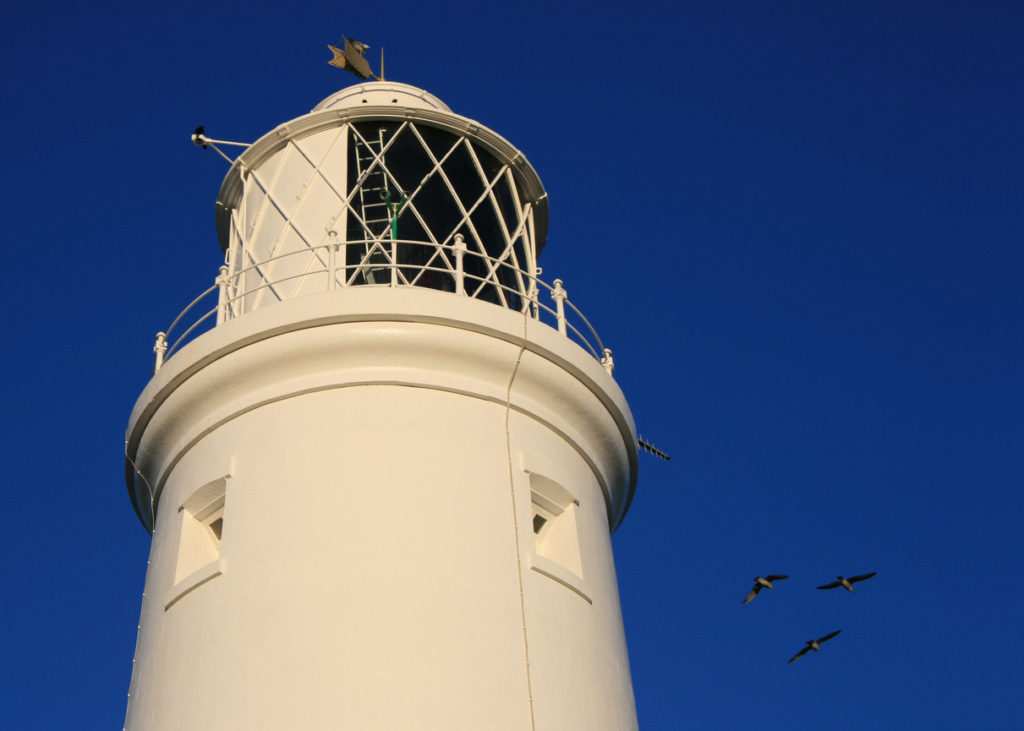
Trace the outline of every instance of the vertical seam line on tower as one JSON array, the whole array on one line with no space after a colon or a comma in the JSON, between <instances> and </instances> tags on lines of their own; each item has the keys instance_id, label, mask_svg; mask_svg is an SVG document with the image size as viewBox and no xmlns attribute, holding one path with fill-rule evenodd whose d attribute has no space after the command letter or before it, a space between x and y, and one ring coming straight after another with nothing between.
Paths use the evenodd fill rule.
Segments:
<instances>
[{"instance_id":1,"label":"vertical seam line on tower","mask_svg":"<svg viewBox=\"0 0 1024 731\"><path fill-rule=\"evenodd\" d=\"M511 390L527 345L528 310L523 311L523 329L522 338L516 360L509 378L506 393L505 416L505 431L506 451L509 479L509 489L519 594L526 680L531 731L536 731L529 648L525 602L521 545L516 506L514 470L511 449L510 424L511 404Z\"/></svg>"}]
</instances>

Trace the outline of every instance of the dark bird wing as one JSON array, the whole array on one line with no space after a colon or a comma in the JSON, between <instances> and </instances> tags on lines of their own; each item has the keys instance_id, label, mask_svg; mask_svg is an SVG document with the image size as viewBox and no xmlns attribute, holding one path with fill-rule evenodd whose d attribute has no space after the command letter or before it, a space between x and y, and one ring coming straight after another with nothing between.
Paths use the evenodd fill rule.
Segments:
<instances>
[{"instance_id":1,"label":"dark bird wing","mask_svg":"<svg viewBox=\"0 0 1024 731\"><path fill-rule=\"evenodd\" d=\"M787 663L792 663L804 655L812 649L809 645L802 649L791 658Z\"/></svg>"},{"instance_id":2,"label":"dark bird wing","mask_svg":"<svg viewBox=\"0 0 1024 731\"><path fill-rule=\"evenodd\" d=\"M876 575L877 571L868 573L848 578L847 580L851 583L862 581L870 578Z\"/></svg>"},{"instance_id":3,"label":"dark bird wing","mask_svg":"<svg viewBox=\"0 0 1024 731\"><path fill-rule=\"evenodd\" d=\"M789 575L769 575L763 578L769 581L773 581L787 579Z\"/></svg>"},{"instance_id":4,"label":"dark bird wing","mask_svg":"<svg viewBox=\"0 0 1024 731\"><path fill-rule=\"evenodd\" d=\"M762 588L760 584L755 583L754 587L748 594L745 598L742 603L745 604L751 601L759 592Z\"/></svg>"},{"instance_id":5,"label":"dark bird wing","mask_svg":"<svg viewBox=\"0 0 1024 731\"><path fill-rule=\"evenodd\" d=\"M832 589L841 586L841 582L837 581L816 587L818 589Z\"/></svg>"},{"instance_id":6,"label":"dark bird wing","mask_svg":"<svg viewBox=\"0 0 1024 731\"><path fill-rule=\"evenodd\" d=\"M838 630L830 633L816 640L816 643L820 645L822 643L838 635L842 631Z\"/></svg>"}]
</instances>

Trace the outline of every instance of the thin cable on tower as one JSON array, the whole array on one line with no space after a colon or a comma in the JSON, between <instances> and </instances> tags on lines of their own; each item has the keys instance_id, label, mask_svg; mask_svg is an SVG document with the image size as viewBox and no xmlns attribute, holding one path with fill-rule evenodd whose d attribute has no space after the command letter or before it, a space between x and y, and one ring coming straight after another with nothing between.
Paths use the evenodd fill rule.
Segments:
<instances>
[{"instance_id":1,"label":"thin cable on tower","mask_svg":"<svg viewBox=\"0 0 1024 731\"><path fill-rule=\"evenodd\" d=\"M526 615L524 585L519 526L517 514L515 494L514 466L512 460L510 426L511 402L511 391L527 346L527 333L529 314L527 307L523 312L523 333L516 360L509 378L506 390L505 419L505 432L506 450L509 478L510 497L512 512L513 532L516 560L522 627L527 691L531 725L531 731L536 730L528 635Z\"/></svg>"},{"instance_id":2,"label":"thin cable on tower","mask_svg":"<svg viewBox=\"0 0 1024 731\"><path fill-rule=\"evenodd\" d=\"M153 489L149 482L138 468L128 453L128 441L126 438L124 450L126 458L134 471L142 480L146 486L149 495L150 523L152 527L152 532L155 532L155 494Z\"/></svg>"}]
</instances>

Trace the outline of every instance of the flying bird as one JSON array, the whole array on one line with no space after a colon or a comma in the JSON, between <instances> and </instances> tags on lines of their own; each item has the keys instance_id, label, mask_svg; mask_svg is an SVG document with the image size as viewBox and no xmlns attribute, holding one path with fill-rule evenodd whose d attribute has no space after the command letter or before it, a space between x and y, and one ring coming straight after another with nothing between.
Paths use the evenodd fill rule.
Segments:
<instances>
[{"instance_id":1,"label":"flying bird","mask_svg":"<svg viewBox=\"0 0 1024 731\"><path fill-rule=\"evenodd\" d=\"M792 663L813 649L816 653L819 649L820 644L840 634L840 629L815 640L810 640L806 642L806 646L803 648L788 661L788 663Z\"/></svg>"},{"instance_id":2,"label":"flying bird","mask_svg":"<svg viewBox=\"0 0 1024 731\"><path fill-rule=\"evenodd\" d=\"M851 585L853 583L865 580L875 576L877 572L872 572L856 576L847 578L841 576L837 576L837 581L816 587L818 589L823 590L836 588L841 586L851 592L855 592Z\"/></svg>"},{"instance_id":3,"label":"flying bird","mask_svg":"<svg viewBox=\"0 0 1024 731\"><path fill-rule=\"evenodd\" d=\"M755 577L754 581L754 585L752 589L741 603L745 604L751 601L759 593L762 588L766 588L775 590L771 582L786 579L789 575L769 575L765 577Z\"/></svg>"}]
</instances>

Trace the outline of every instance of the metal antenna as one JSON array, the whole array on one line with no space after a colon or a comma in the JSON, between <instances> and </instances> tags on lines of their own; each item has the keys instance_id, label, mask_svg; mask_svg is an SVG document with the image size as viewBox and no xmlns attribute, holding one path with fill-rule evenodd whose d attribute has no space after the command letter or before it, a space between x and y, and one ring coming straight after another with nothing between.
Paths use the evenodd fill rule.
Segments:
<instances>
[{"instance_id":1,"label":"metal antenna","mask_svg":"<svg viewBox=\"0 0 1024 731\"><path fill-rule=\"evenodd\" d=\"M381 48L380 72L379 81L385 81L384 62L384 50L382 46Z\"/></svg>"},{"instance_id":2,"label":"metal antenna","mask_svg":"<svg viewBox=\"0 0 1024 731\"><path fill-rule=\"evenodd\" d=\"M647 441L641 436L637 441L639 446L645 451L663 460L668 461L671 459L668 455L655 447L654 445Z\"/></svg>"}]
</instances>

